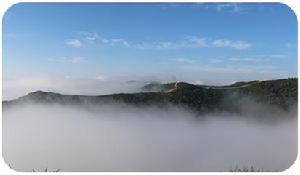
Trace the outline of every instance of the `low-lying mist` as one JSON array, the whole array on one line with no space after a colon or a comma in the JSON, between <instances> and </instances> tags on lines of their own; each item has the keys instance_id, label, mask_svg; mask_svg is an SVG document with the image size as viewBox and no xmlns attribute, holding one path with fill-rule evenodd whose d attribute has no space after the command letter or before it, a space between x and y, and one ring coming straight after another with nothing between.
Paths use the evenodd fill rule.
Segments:
<instances>
[{"instance_id":1,"label":"low-lying mist","mask_svg":"<svg viewBox=\"0 0 300 175\"><path fill-rule=\"evenodd\" d=\"M4 109L3 114L3 156L7 164L19 171L43 171L46 167L50 172L59 169L63 171L228 171L236 166L243 167L253 166L258 169L262 169L266 171L282 171L291 166L296 158L297 154L297 118L296 114L287 113L286 115L295 115L291 117L281 116L286 119L275 122L260 122L247 117L218 113L200 117L187 109L172 107L166 109L154 107L143 107L138 108L130 106L111 105L99 106L91 106L84 108L66 106L26 104Z\"/></svg>"}]
</instances>

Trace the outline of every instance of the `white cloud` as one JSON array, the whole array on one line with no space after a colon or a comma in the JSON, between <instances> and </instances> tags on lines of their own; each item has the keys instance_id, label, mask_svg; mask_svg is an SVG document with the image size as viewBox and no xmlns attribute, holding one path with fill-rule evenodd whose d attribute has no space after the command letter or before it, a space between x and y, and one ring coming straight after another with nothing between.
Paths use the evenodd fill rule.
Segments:
<instances>
[{"instance_id":1,"label":"white cloud","mask_svg":"<svg viewBox=\"0 0 300 175\"><path fill-rule=\"evenodd\" d=\"M109 43L109 40L101 37L97 34L99 33L93 32L79 32L80 35L84 37L84 39L90 42L97 42L95 41L102 43Z\"/></svg>"},{"instance_id":2,"label":"white cloud","mask_svg":"<svg viewBox=\"0 0 300 175\"><path fill-rule=\"evenodd\" d=\"M192 66L188 67L185 67L186 69L199 72L205 72L222 73L236 73L241 71L241 69L239 70L235 69L231 67L223 67L207 66ZM243 71L244 73L244 68Z\"/></svg>"},{"instance_id":3,"label":"white cloud","mask_svg":"<svg viewBox=\"0 0 300 175\"><path fill-rule=\"evenodd\" d=\"M66 41L65 40L65 44L70 46L77 47L81 47L82 45L81 41L77 39L71 39Z\"/></svg>"},{"instance_id":4,"label":"white cloud","mask_svg":"<svg viewBox=\"0 0 300 175\"><path fill-rule=\"evenodd\" d=\"M85 40L92 43L98 43L105 44L113 46L119 45L120 46L131 47L131 45L126 39L120 38L106 38L99 35L98 33L94 32L79 32L79 33L84 39Z\"/></svg>"},{"instance_id":5,"label":"white cloud","mask_svg":"<svg viewBox=\"0 0 300 175\"><path fill-rule=\"evenodd\" d=\"M174 59L176 62L183 63L193 63L194 61L194 60L187 58L178 58Z\"/></svg>"},{"instance_id":6,"label":"white cloud","mask_svg":"<svg viewBox=\"0 0 300 175\"><path fill-rule=\"evenodd\" d=\"M235 12L233 13L238 12L239 12L243 10L237 3L219 3L221 4L216 4L216 7L217 11L220 11L218 12L222 11Z\"/></svg>"},{"instance_id":7,"label":"white cloud","mask_svg":"<svg viewBox=\"0 0 300 175\"><path fill-rule=\"evenodd\" d=\"M95 81L93 80L102 81L108 80L108 77L105 75L89 76L79 76L67 75L63 77L66 79L81 80L92 80Z\"/></svg>"},{"instance_id":8,"label":"white cloud","mask_svg":"<svg viewBox=\"0 0 300 175\"><path fill-rule=\"evenodd\" d=\"M267 61L271 61L275 59L282 59L287 57L286 55L280 54L266 54L264 55L255 55L248 57L232 57L226 58L226 60L234 62L254 62Z\"/></svg>"},{"instance_id":9,"label":"white cloud","mask_svg":"<svg viewBox=\"0 0 300 175\"><path fill-rule=\"evenodd\" d=\"M158 5L161 9L165 9L181 7L181 6L186 5L186 7L195 8L203 8L207 10L213 10L219 12L231 13L235 13L242 14L250 10L249 6L246 6L241 3L219 3L196 2L188 4L182 3L163 3Z\"/></svg>"},{"instance_id":10,"label":"white cloud","mask_svg":"<svg viewBox=\"0 0 300 175\"><path fill-rule=\"evenodd\" d=\"M266 55L269 56L271 58L286 58L286 55L280 54L273 54L271 55Z\"/></svg>"},{"instance_id":11,"label":"white cloud","mask_svg":"<svg viewBox=\"0 0 300 175\"><path fill-rule=\"evenodd\" d=\"M230 61L257 61L257 59L255 58L242 58L236 57L232 57L227 59Z\"/></svg>"},{"instance_id":12,"label":"white cloud","mask_svg":"<svg viewBox=\"0 0 300 175\"><path fill-rule=\"evenodd\" d=\"M200 85L204 84L203 81L199 80L197 80L192 83L194 84Z\"/></svg>"},{"instance_id":13,"label":"white cloud","mask_svg":"<svg viewBox=\"0 0 300 175\"><path fill-rule=\"evenodd\" d=\"M110 42L112 45L122 45L127 47L131 47L131 46L128 41L124 40L126 39L114 38L116 39L111 39Z\"/></svg>"},{"instance_id":14,"label":"white cloud","mask_svg":"<svg viewBox=\"0 0 300 175\"><path fill-rule=\"evenodd\" d=\"M254 55L247 57L234 57L236 56L230 57L225 57L213 58L209 58L207 59L209 63L214 64L224 63L237 62L266 62L264 63L269 62L275 59L280 59L287 58L287 56L282 54L267 54L263 55ZM192 58L191 60L193 61Z\"/></svg>"},{"instance_id":15,"label":"white cloud","mask_svg":"<svg viewBox=\"0 0 300 175\"><path fill-rule=\"evenodd\" d=\"M184 46L180 43L175 43L168 41L164 42L161 42L148 44L146 45L151 46L147 48L151 48L150 49L152 48L163 49L175 49L183 47Z\"/></svg>"},{"instance_id":16,"label":"white cloud","mask_svg":"<svg viewBox=\"0 0 300 175\"><path fill-rule=\"evenodd\" d=\"M142 49L174 49L193 48L199 48L208 46L208 44L205 38L203 38L195 36L190 36L192 37L187 37L181 40L177 41L169 41L151 42L145 42L133 44L131 44L131 48Z\"/></svg>"},{"instance_id":17,"label":"white cloud","mask_svg":"<svg viewBox=\"0 0 300 175\"><path fill-rule=\"evenodd\" d=\"M243 13L247 11L248 10L250 9L246 8L244 7L246 6L243 6L239 3L201 3L199 4L198 2L197 6L200 7L204 7L206 9L210 9L215 10L219 12L237 13Z\"/></svg>"},{"instance_id":18,"label":"white cloud","mask_svg":"<svg viewBox=\"0 0 300 175\"><path fill-rule=\"evenodd\" d=\"M197 37L198 36L193 36L189 38L189 42L198 47L203 47L208 46L207 42L205 38Z\"/></svg>"},{"instance_id":19,"label":"white cloud","mask_svg":"<svg viewBox=\"0 0 300 175\"><path fill-rule=\"evenodd\" d=\"M83 61L85 59L81 57L70 57L72 58L65 57L61 57L59 58L49 58L48 61L53 62L68 63L77 64Z\"/></svg>"},{"instance_id":20,"label":"white cloud","mask_svg":"<svg viewBox=\"0 0 300 175\"><path fill-rule=\"evenodd\" d=\"M126 39L122 38L109 38L100 36L98 33L94 32L79 32L79 34L84 38L82 39L90 43L99 43L104 45L115 46L121 46L134 49L139 49L143 50L152 49L162 50L167 49L180 49L191 48L214 47L227 47L239 50L244 50L248 49L252 47L252 44L249 43L244 41L237 41L225 39L217 39L213 40L202 37L196 36L192 36L186 37L180 40L174 41L164 41L142 42L132 42Z\"/></svg>"},{"instance_id":21,"label":"white cloud","mask_svg":"<svg viewBox=\"0 0 300 175\"><path fill-rule=\"evenodd\" d=\"M244 50L248 49L252 47L252 44L248 43L244 41L234 41L226 39L217 39L212 42L212 45L216 47L228 47L238 50Z\"/></svg>"},{"instance_id":22,"label":"white cloud","mask_svg":"<svg viewBox=\"0 0 300 175\"><path fill-rule=\"evenodd\" d=\"M145 42L133 44L132 43L131 48L144 50L153 49L161 50L170 49L178 49L186 47L184 43L179 42L163 41L161 42Z\"/></svg>"},{"instance_id":23,"label":"white cloud","mask_svg":"<svg viewBox=\"0 0 300 175\"><path fill-rule=\"evenodd\" d=\"M75 57L73 58L72 58L68 61L71 63L75 64L79 63L84 59L80 57Z\"/></svg>"},{"instance_id":24,"label":"white cloud","mask_svg":"<svg viewBox=\"0 0 300 175\"><path fill-rule=\"evenodd\" d=\"M103 75L98 75L96 78L96 80L103 81L108 79L108 77Z\"/></svg>"},{"instance_id":25,"label":"white cloud","mask_svg":"<svg viewBox=\"0 0 300 175\"><path fill-rule=\"evenodd\" d=\"M216 59L212 58L208 60L210 61L209 62L214 64L219 63L225 62L224 61L220 59Z\"/></svg>"},{"instance_id":26,"label":"white cloud","mask_svg":"<svg viewBox=\"0 0 300 175\"><path fill-rule=\"evenodd\" d=\"M188 66L182 67L186 70L194 71L199 72L218 73L242 74L248 74L252 73L259 74L273 73L277 71L279 71L277 67L273 66L219 66L201 65L196 65L194 66Z\"/></svg>"}]
</instances>

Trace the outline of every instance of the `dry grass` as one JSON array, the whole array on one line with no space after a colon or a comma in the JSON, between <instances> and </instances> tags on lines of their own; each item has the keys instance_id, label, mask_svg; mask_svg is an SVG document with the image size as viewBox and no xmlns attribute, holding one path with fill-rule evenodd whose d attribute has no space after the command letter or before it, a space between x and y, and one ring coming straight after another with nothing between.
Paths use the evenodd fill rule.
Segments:
<instances>
[{"instance_id":1,"label":"dry grass","mask_svg":"<svg viewBox=\"0 0 300 175\"><path fill-rule=\"evenodd\" d=\"M259 169L261 168L254 168L252 165L250 168L246 167L241 168L237 166L233 169L230 169L230 172L264 172L264 170L263 168Z\"/></svg>"},{"instance_id":2,"label":"dry grass","mask_svg":"<svg viewBox=\"0 0 300 175\"><path fill-rule=\"evenodd\" d=\"M55 170L53 171L49 171L48 168L44 168L46 169L43 171L37 171L34 169L32 169L32 172L60 172L60 169Z\"/></svg>"},{"instance_id":3,"label":"dry grass","mask_svg":"<svg viewBox=\"0 0 300 175\"><path fill-rule=\"evenodd\" d=\"M48 168L46 168L43 170L32 169L32 172L59 172L62 170L60 169L49 171ZM12 169L14 168L10 165L12 164L8 164L9 168Z\"/></svg>"}]
</instances>

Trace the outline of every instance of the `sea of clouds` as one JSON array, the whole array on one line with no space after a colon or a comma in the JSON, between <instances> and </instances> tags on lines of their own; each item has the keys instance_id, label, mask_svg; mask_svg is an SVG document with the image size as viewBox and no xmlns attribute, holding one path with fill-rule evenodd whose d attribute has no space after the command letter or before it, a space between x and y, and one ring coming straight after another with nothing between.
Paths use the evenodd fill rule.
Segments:
<instances>
[{"instance_id":1,"label":"sea of clouds","mask_svg":"<svg viewBox=\"0 0 300 175\"><path fill-rule=\"evenodd\" d=\"M229 171L237 166L241 167L253 167L267 171L282 171L290 167L296 159L297 153L297 113L286 113L292 117L282 116L282 120L265 122L233 114L217 113L204 116L198 116L187 109L176 107L163 108L151 107L139 107L109 104L101 106L88 106L90 107L25 104L3 109L3 156L6 162L14 169L20 171L43 171L47 168L48 172L57 170L64 171Z\"/></svg>"}]
</instances>

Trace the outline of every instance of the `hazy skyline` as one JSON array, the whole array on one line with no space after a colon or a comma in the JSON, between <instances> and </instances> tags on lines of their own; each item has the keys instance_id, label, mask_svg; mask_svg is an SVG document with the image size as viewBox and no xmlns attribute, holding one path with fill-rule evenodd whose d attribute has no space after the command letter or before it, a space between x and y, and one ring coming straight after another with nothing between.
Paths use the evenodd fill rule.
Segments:
<instances>
[{"instance_id":1,"label":"hazy skyline","mask_svg":"<svg viewBox=\"0 0 300 175\"><path fill-rule=\"evenodd\" d=\"M276 3L160 3L120 4L116 3L94 4L83 3L79 4L57 3L21 3L15 5L7 11L3 19L3 99L15 98L30 91L38 89L69 93L94 94L111 93L118 90L118 83L132 80L143 81L172 81L177 80L200 84L228 84L235 81L260 79L258 80L293 77L297 77L297 20L295 15L287 5Z\"/></svg>"}]
</instances>

